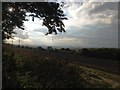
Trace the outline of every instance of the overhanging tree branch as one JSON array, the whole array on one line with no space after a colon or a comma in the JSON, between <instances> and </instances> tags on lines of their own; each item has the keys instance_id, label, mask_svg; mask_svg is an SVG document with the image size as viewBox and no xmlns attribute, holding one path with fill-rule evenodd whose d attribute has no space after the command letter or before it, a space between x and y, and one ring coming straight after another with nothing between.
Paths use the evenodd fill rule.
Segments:
<instances>
[{"instance_id":1,"label":"overhanging tree branch","mask_svg":"<svg viewBox=\"0 0 120 90\"><path fill-rule=\"evenodd\" d=\"M44 18L43 21L43 25L45 25L48 29L48 33L47 31L46 35L51 34L52 34L54 31L56 35L58 30L60 32L65 32L64 26L65 27L64 23L61 21L67 19L62 9L61 10L61 5L59 3L51 2L38 2L40 3L36 2L14 2L16 3L10 2L3 2L2 7L2 23L3 21L2 26L2 40L11 38L11 34L14 33L13 31L15 27L22 28L20 29L24 30L24 26L23 25L24 21L28 21L25 17L27 12L32 13L28 16L32 17L32 20L33 22L35 17L40 18Z\"/></svg>"}]
</instances>

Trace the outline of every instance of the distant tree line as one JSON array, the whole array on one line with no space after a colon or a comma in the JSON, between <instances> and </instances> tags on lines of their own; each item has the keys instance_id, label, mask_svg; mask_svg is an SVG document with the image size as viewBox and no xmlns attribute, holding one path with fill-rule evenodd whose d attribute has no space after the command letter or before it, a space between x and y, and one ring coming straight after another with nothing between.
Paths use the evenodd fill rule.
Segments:
<instances>
[{"instance_id":1,"label":"distant tree line","mask_svg":"<svg viewBox=\"0 0 120 90\"><path fill-rule=\"evenodd\" d=\"M63 48L57 49L59 48L53 48L52 46L48 46L46 49L40 46L35 48L36 47L24 46L15 45L13 46L23 48L32 49L36 49L42 51L56 52L63 53L70 53L84 56L89 57L98 58L109 59L113 59L118 60L118 59L120 55L120 49L116 48L87 48L77 49Z\"/></svg>"},{"instance_id":2,"label":"distant tree line","mask_svg":"<svg viewBox=\"0 0 120 90\"><path fill-rule=\"evenodd\" d=\"M83 48L81 52L81 55L89 57L101 58L110 59L117 59L117 61L120 55L120 49L114 48L99 48L97 49L93 48L89 49L87 48Z\"/></svg>"}]
</instances>

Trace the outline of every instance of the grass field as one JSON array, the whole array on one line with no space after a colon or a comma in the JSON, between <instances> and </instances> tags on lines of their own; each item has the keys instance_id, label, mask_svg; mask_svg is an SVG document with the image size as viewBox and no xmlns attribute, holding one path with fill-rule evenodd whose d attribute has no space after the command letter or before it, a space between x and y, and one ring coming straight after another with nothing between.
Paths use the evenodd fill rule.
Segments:
<instances>
[{"instance_id":1,"label":"grass field","mask_svg":"<svg viewBox=\"0 0 120 90\"><path fill-rule=\"evenodd\" d=\"M59 53L59 54L55 52L54 53L47 51L38 50L33 48L29 49L27 48L13 47L9 45L4 45L5 51L4 49L3 58L3 88L9 87L26 88L76 88L114 88L119 89L120 87L120 78L119 74L108 72L106 70L96 69L94 67L94 69L85 65L82 65L77 62L82 59L82 60L89 59L88 57L78 56L78 54L76 54L77 59L76 57L75 59L75 54L71 54L66 52L66 55L64 52L64 55ZM96 58L90 58L90 60L94 59ZM105 60L103 59L96 59L99 60Z\"/></svg>"}]
</instances>

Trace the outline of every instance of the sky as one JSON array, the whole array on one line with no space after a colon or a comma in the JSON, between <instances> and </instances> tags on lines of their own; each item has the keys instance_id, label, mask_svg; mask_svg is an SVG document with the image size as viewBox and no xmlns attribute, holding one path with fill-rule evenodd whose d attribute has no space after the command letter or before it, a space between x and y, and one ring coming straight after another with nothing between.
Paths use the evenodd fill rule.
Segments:
<instances>
[{"instance_id":1,"label":"sky","mask_svg":"<svg viewBox=\"0 0 120 90\"><path fill-rule=\"evenodd\" d=\"M14 36L13 44L19 44L19 37L20 39L20 44L23 45L28 45L47 46L60 47L79 48L100 48L104 47L111 48L118 48L118 3L116 2L91 2L94 0L87 0L87 2L82 2L84 3L79 2L75 2L75 0L71 0L71 2L66 2L66 4L63 10L68 19L63 21L65 25L66 32L64 33L58 33L57 35L51 34L53 35L45 35L46 31L47 33L47 28L44 26L42 26L42 20L41 20L37 18L36 17L34 22L32 22L32 18L26 17L30 20L24 22L25 30L21 30L17 28L14 31L18 33ZM11 43L11 39L7 41L7 42ZM63 0L59 0L60 3ZM80 0L83 1L85 0Z\"/></svg>"}]
</instances>

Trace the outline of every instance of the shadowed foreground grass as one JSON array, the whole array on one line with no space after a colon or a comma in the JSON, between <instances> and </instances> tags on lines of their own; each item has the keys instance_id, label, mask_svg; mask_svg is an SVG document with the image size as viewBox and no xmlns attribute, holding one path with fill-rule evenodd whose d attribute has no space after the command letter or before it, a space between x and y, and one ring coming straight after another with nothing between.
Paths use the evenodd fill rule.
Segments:
<instances>
[{"instance_id":1,"label":"shadowed foreground grass","mask_svg":"<svg viewBox=\"0 0 120 90\"><path fill-rule=\"evenodd\" d=\"M98 70L94 69L92 69L82 66L76 65L60 59L41 57L43 56L35 57L35 55L28 53L30 55L24 56L17 53L12 53L12 49L8 49L3 51L3 88L120 88L118 84L119 84L120 80L118 75L113 74Z\"/></svg>"}]
</instances>

